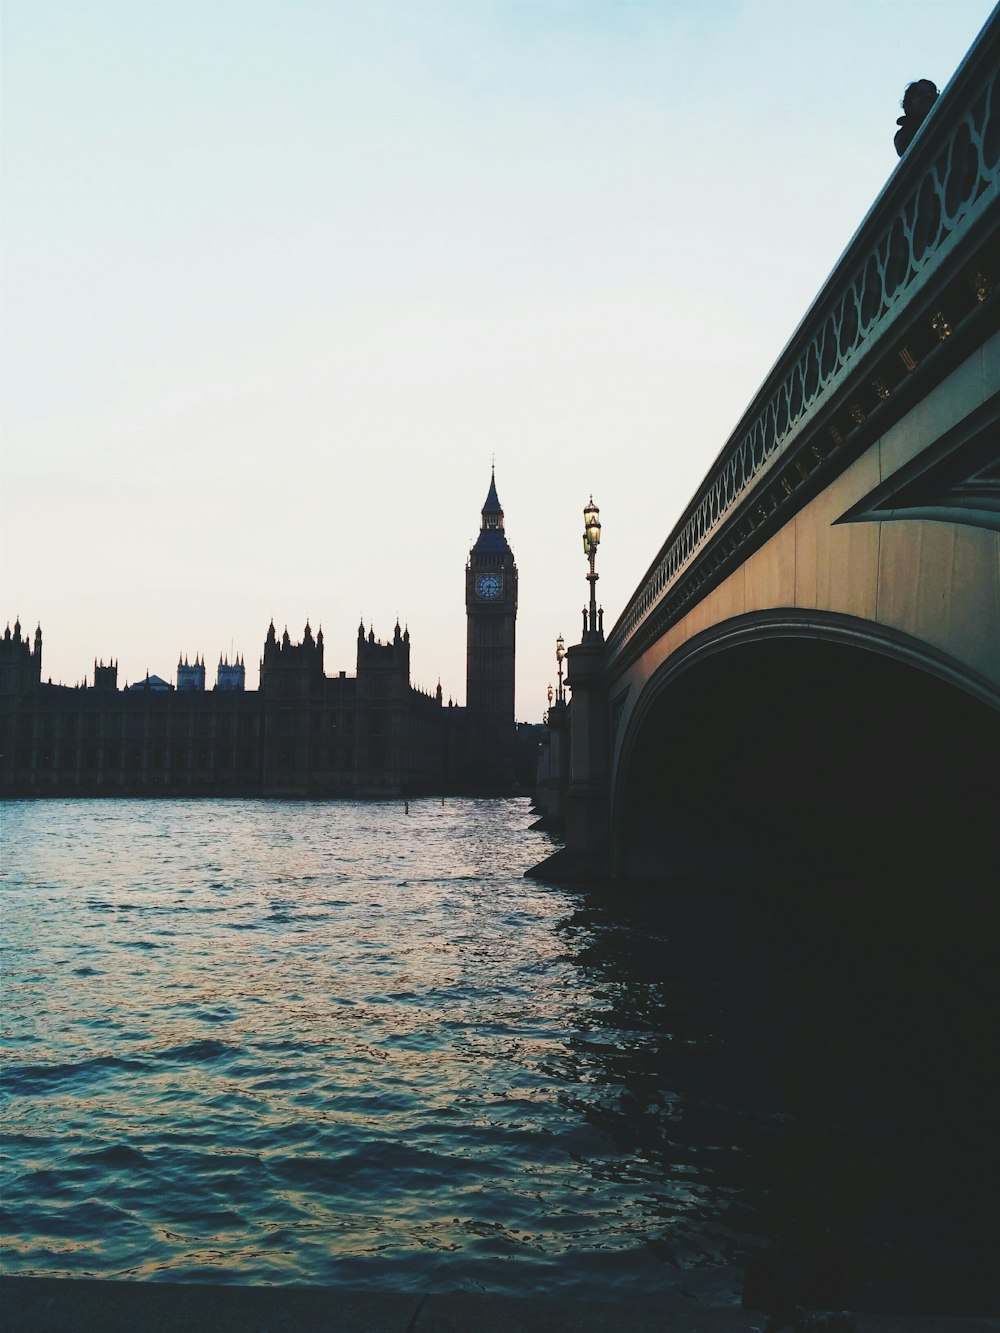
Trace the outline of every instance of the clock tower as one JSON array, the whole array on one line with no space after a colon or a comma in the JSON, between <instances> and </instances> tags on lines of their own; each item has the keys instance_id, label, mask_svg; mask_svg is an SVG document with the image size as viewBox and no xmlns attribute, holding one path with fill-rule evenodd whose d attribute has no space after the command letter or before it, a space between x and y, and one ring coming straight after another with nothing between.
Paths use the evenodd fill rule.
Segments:
<instances>
[{"instance_id":1,"label":"clock tower","mask_svg":"<svg viewBox=\"0 0 1000 1333\"><path fill-rule=\"evenodd\" d=\"M470 554L466 569L467 657L465 780L469 789L486 794L507 794L513 787L515 723L514 700L515 627L517 604L517 569L504 532L504 517L493 474L481 515L481 530Z\"/></svg>"}]
</instances>

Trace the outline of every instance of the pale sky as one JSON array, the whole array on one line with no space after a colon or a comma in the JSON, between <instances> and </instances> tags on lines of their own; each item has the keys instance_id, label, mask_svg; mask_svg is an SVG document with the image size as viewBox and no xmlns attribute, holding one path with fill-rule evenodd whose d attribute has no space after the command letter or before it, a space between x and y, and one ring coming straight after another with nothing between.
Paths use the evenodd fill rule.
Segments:
<instances>
[{"instance_id":1,"label":"pale sky","mask_svg":"<svg viewBox=\"0 0 1000 1333\"><path fill-rule=\"evenodd\" d=\"M465 703L464 566L489 484L491 459L520 576L517 660L517 719L539 721L555 676L554 639L578 640L587 592L581 512L592 491L603 521L598 590L609 628L897 163L892 141L905 83L924 76L945 87L992 10L985 0L230 0L2 0L2 623L43 624L43 677L69 684L91 678L94 657L119 660L119 685L153 671L173 681L179 654L205 656L211 685L220 653L244 656L252 689L269 620L298 640L306 620L325 631L327 673L354 672L358 620L387 640L397 618L411 630L413 683Z\"/></svg>"}]
</instances>

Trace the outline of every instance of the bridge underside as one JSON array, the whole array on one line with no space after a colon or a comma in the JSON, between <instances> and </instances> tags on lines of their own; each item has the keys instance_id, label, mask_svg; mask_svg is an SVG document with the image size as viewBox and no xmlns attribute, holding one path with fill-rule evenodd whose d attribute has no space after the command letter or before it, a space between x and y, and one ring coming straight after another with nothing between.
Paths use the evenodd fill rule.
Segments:
<instances>
[{"instance_id":1,"label":"bridge underside","mask_svg":"<svg viewBox=\"0 0 1000 1333\"><path fill-rule=\"evenodd\" d=\"M666 680L646 712L616 791L613 842L621 872L628 877L831 875L843 881L922 874L979 876L997 871L996 786L1000 745L1000 713L963 690L912 665L857 646L800 637L747 642L707 656Z\"/></svg>"}]
</instances>

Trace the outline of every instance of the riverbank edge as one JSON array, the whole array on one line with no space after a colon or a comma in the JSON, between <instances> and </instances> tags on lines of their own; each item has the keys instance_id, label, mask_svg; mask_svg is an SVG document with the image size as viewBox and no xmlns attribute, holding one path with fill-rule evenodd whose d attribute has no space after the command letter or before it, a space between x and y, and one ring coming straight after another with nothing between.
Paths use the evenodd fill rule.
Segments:
<instances>
[{"instance_id":1,"label":"riverbank edge","mask_svg":"<svg viewBox=\"0 0 1000 1333\"><path fill-rule=\"evenodd\" d=\"M707 1304L682 1289L647 1299L600 1300L548 1295L519 1297L459 1292L433 1294L349 1291L334 1287L272 1287L9 1276L0 1276L0 1332L7 1333L196 1333L406 1333L600 1333L760 1333L768 1321L762 1313L743 1310L739 1305ZM1000 1318L873 1314L854 1315L856 1333L991 1333L1000 1330Z\"/></svg>"}]
</instances>

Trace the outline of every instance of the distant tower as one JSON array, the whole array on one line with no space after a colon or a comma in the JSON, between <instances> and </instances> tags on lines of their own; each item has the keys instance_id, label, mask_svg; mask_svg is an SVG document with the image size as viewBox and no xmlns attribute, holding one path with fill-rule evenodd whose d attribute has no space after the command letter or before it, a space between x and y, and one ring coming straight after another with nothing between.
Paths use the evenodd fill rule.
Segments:
<instances>
[{"instance_id":1,"label":"distant tower","mask_svg":"<svg viewBox=\"0 0 1000 1333\"><path fill-rule=\"evenodd\" d=\"M245 691L245 666L241 656L237 656L233 663L229 663L228 657L224 658L220 655L219 663L217 668L216 691Z\"/></svg>"},{"instance_id":2,"label":"distant tower","mask_svg":"<svg viewBox=\"0 0 1000 1333\"><path fill-rule=\"evenodd\" d=\"M363 623L359 626L357 641L356 709L354 721L354 762L356 794L363 796L403 790L407 779L411 735L407 712L410 695L410 634L396 621L391 642L384 643L376 639L373 627L365 634Z\"/></svg>"},{"instance_id":3,"label":"distant tower","mask_svg":"<svg viewBox=\"0 0 1000 1333\"><path fill-rule=\"evenodd\" d=\"M40 626L35 630L33 650L27 634L22 639L20 619L16 618L13 635L8 624L0 644L0 694L14 695L24 693L37 686L41 680L42 636Z\"/></svg>"},{"instance_id":4,"label":"distant tower","mask_svg":"<svg viewBox=\"0 0 1000 1333\"><path fill-rule=\"evenodd\" d=\"M279 643L272 619L267 633L263 656L260 663L260 689L262 694L272 698L305 699L321 692L324 678L324 644L322 630L314 637L307 620L301 643L293 645L286 627Z\"/></svg>"},{"instance_id":5,"label":"distant tower","mask_svg":"<svg viewBox=\"0 0 1000 1333\"><path fill-rule=\"evenodd\" d=\"M179 658L177 669L177 683L176 687L179 692L187 691L204 692L205 688L205 669L204 660L196 655L195 663L189 665L186 656L183 659Z\"/></svg>"},{"instance_id":6,"label":"distant tower","mask_svg":"<svg viewBox=\"0 0 1000 1333\"><path fill-rule=\"evenodd\" d=\"M105 665L102 658L100 664L95 658L94 667L94 688L99 690L112 692L117 690L117 680L118 664L116 660L109 659L109 663Z\"/></svg>"},{"instance_id":7,"label":"distant tower","mask_svg":"<svg viewBox=\"0 0 1000 1333\"><path fill-rule=\"evenodd\" d=\"M466 571L467 647L467 733L465 782L473 790L500 794L512 790L515 723L514 702L515 626L517 607L517 569L504 532L504 516L495 485L495 474L491 474L489 491L481 513L481 531L469 555Z\"/></svg>"}]
</instances>

